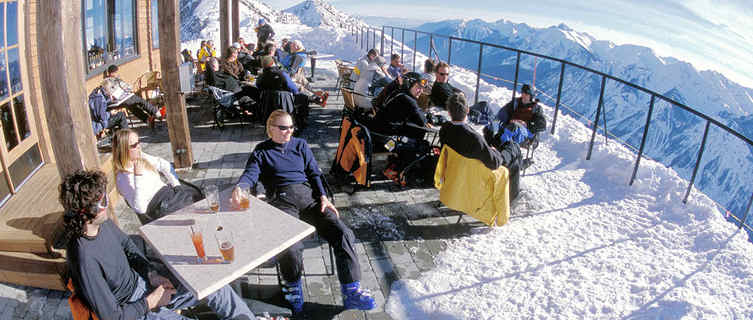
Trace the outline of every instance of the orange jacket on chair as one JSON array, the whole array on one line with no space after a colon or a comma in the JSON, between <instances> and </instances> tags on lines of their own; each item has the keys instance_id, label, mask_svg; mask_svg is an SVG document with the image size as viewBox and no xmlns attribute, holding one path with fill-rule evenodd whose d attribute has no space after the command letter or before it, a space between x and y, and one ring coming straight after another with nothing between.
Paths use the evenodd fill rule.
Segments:
<instances>
[{"instance_id":1,"label":"orange jacket on chair","mask_svg":"<svg viewBox=\"0 0 753 320\"><path fill-rule=\"evenodd\" d=\"M369 179L368 161L370 156L369 150L371 142L366 137L366 129L347 116L343 118L339 143L336 155L335 165L339 166L346 172L351 174L360 185L368 185Z\"/></svg>"},{"instance_id":2,"label":"orange jacket on chair","mask_svg":"<svg viewBox=\"0 0 753 320\"><path fill-rule=\"evenodd\" d=\"M445 144L441 151L434 177L435 186L440 192L440 201L447 207L467 214L491 226L495 225L500 226L507 223L510 215L509 196L509 187L508 183L509 175L508 169L502 166L494 170L489 169L479 160L464 157Z\"/></svg>"},{"instance_id":3,"label":"orange jacket on chair","mask_svg":"<svg viewBox=\"0 0 753 320\"><path fill-rule=\"evenodd\" d=\"M71 311L74 320L100 320L97 316L84 302L81 298L76 292L73 285L72 279L69 278L67 285L68 290L71 291L71 295L68 299L68 301Z\"/></svg>"}]
</instances>

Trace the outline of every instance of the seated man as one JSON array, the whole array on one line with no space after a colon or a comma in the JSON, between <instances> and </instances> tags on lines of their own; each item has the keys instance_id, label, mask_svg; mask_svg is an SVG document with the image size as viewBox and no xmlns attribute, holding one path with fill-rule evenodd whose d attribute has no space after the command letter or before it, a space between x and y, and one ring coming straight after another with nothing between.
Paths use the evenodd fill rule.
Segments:
<instances>
[{"instance_id":1,"label":"seated man","mask_svg":"<svg viewBox=\"0 0 753 320\"><path fill-rule=\"evenodd\" d=\"M88 100L94 133L97 139L101 139L105 133L105 129L109 129L113 133L117 130L129 127L126 114L118 109L112 109L108 110L107 106L109 101L102 88L97 86L90 95Z\"/></svg>"},{"instance_id":2,"label":"seated man","mask_svg":"<svg viewBox=\"0 0 753 320\"><path fill-rule=\"evenodd\" d=\"M186 288L156 272L145 257L142 250L108 218L107 210L109 203L106 190L107 180L104 174L98 171L79 171L65 177L59 188L60 194L59 199L65 211L64 218L65 227L71 236L67 246L67 261L71 278L76 292L99 319L183 319L173 311L200 303ZM218 315L221 319L256 319L244 301L227 285L207 297L207 303Z\"/></svg>"},{"instance_id":3,"label":"seated man","mask_svg":"<svg viewBox=\"0 0 753 320\"><path fill-rule=\"evenodd\" d=\"M451 122L445 123L439 131L441 145L447 145L463 157L480 160L489 170L494 170L501 166L508 167L510 174L510 200L516 199L519 189L519 174L520 170L521 153L518 145L512 141L508 141L502 145L500 151L489 145L482 136L471 128L466 121L469 110L465 97L462 93L456 93L447 100L447 107L451 118Z\"/></svg>"},{"instance_id":4,"label":"seated man","mask_svg":"<svg viewBox=\"0 0 753 320\"><path fill-rule=\"evenodd\" d=\"M378 95L384 86L388 84L393 80L386 69L386 62L383 57L379 56L379 51L376 49L370 49L367 55L358 60L352 75L354 82L355 80L354 91L363 95ZM357 74L357 80L355 78Z\"/></svg>"},{"instance_id":5,"label":"seated man","mask_svg":"<svg viewBox=\"0 0 753 320\"><path fill-rule=\"evenodd\" d=\"M300 129L304 128L307 121L309 104L313 102L326 107L326 94L320 91L310 95L301 92L288 74L275 65L274 56L268 55L262 58L263 73L256 79L256 87L261 91L288 91L292 93L294 97L294 103L295 107L292 109L285 106L275 106L275 109L282 109L287 111L291 111L295 110L296 120ZM265 114L273 110L265 110Z\"/></svg>"},{"instance_id":6,"label":"seated man","mask_svg":"<svg viewBox=\"0 0 753 320\"><path fill-rule=\"evenodd\" d=\"M436 67L436 78L431 90L431 94L430 98L432 105L445 109L446 109L446 100L452 95L461 91L458 89L453 87L449 82L449 72L450 68L448 64L442 61Z\"/></svg>"},{"instance_id":7,"label":"seated man","mask_svg":"<svg viewBox=\"0 0 753 320\"><path fill-rule=\"evenodd\" d=\"M392 79L396 79L401 75L407 72L407 70L401 62L401 58L399 54L392 54L391 57L390 64L387 70Z\"/></svg>"},{"instance_id":8,"label":"seated man","mask_svg":"<svg viewBox=\"0 0 753 320\"><path fill-rule=\"evenodd\" d=\"M114 65L108 66L107 76L103 81L101 85L109 99L111 103L121 102L118 104L125 107L139 119L146 123L152 123L155 117L159 114L159 110L150 103L134 93L130 85L118 77L118 67Z\"/></svg>"},{"instance_id":9,"label":"seated man","mask_svg":"<svg viewBox=\"0 0 753 320\"><path fill-rule=\"evenodd\" d=\"M497 118L504 127L511 123L526 128L531 134L535 134L546 129L546 120L538 103L538 99L534 99L529 84L524 84L521 89L521 96L507 103L497 114Z\"/></svg>"},{"instance_id":10,"label":"seated man","mask_svg":"<svg viewBox=\"0 0 753 320\"><path fill-rule=\"evenodd\" d=\"M421 93L425 85L425 81L419 73L410 72L401 77L403 85L392 93L383 103L383 108L379 109L373 121L369 126L369 129L378 133L389 135L405 136L413 139L422 140L426 131L421 129L429 126L427 122L425 114L419 107L416 100Z\"/></svg>"},{"instance_id":11,"label":"seated man","mask_svg":"<svg viewBox=\"0 0 753 320\"><path fill-rule=\"evenodd\" d=\"M328 199L321 178L322 174L311 150L305 140L292 137L293 123L291 116L283 111L275 110L267 120L267 135L271 138L258 144L247 161L246 168L238 182L249 183L256 192L260 182L270 200L270 204L294 217L299 218L313 225L321 237L325 239L334 250L344 306L347 309L371 310L376 306L374 299L360 288L361 269L355 249L355 235L339 218L338 211ZM303 294L301 281L303 244L299 242L278 256L278 261L283 278L286 283L283 289L286 298L292 305L295 315L303 310ZM237 206L240 202L240 190L236 186L231 200Z\"/></svg>"}]
</instances>

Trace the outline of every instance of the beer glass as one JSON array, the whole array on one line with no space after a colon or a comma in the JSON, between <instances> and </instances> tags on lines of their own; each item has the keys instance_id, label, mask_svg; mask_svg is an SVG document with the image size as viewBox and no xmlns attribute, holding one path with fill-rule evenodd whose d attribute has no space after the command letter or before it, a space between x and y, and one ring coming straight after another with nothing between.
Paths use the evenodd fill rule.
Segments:
<instances>
[{"instance_id":1,"label":"beer glass","mask_svg":"<svg viewBox=\"0 0 753 320\"><path fill-rule=\"evenodd\" d=\"M234 245L233 236L231 231L221 226L220 225L215 233L215 237L221 254L224 261L231 264L234 260Z\"/></svg>"},{"instance_id":2,"label":"beer glass","mask_svg":"<svg viewBox=\"0 0 753 320\"><path fill-rule=\"evenodd\" d=\"M207 203L209 208L212 212L216 213L220 210L219 193L217 185L210 184L205 187L205 194Z\"/></svg>"}]
</instances>

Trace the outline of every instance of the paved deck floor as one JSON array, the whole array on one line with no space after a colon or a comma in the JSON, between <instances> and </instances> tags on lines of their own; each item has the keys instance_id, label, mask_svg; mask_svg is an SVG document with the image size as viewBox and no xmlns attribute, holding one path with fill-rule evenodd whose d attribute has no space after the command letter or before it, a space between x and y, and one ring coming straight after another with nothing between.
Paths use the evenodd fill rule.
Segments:
<instances>
[{"instance_id":1,"label":"paved deck floor","mask_svg":"<svg viewBox=\"0 0 753 320\"><path fill-rule=\"evenodd\" d=\"M354 231L358 239L357 249L362 267L362 286L371 290L377 301L379 307L369 312L349 310L343 311L339 283L336 275L328 275L332 270L327 243L315 237L305 240L304 262L305 270L305 294L307 319L392 319L383 309L393 283L400 279L411 279L434 266L434 257L445 248L448 239L466 236L481 224L466 216L461 224L455 224L458 214L441 206L436 189L403 189L380 175L384 162L375 164L375 183L368 189L349 194L335 186L335 203L343 219ZM187 103L195 165L192 169L179 171L180 177L198 185L217 184L221 187L229 187L235 183L242 172L249 154L257 144L267 138L260 124L246 124L228 123L223 131L212 128L212 115L209 100L200 97L188 99ZM66 293L0 283L0 320L33 319L71 319ZM301 134L309 143L323 172L328 172L337 147L339 121L342 108L342 98L334 96L334 79L318 79L312 86L329 91L331 95L327 108L312 107L309 125ZM237 281L244 297L282 304L274 268L258 268ZM153 130L136 123L144 151L171 160L171 155L167 129L164 125ZM115 206L121 228L127 233L137 235L140 224L133 211L122 200ZM213 319L211 315L200 319Z\"/></svg>"}]
</instances>

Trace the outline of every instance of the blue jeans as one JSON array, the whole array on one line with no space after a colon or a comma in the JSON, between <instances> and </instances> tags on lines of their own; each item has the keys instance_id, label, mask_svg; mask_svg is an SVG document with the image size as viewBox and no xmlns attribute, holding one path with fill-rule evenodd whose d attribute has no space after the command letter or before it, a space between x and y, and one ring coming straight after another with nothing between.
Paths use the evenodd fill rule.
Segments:
<instances>
[{"instance_id":1,"label":"blue jeans","mask_svg":"<svg viewBox=\"0 0 753 320\"><path fill-rule=\"evenodd\" d=\"M256 319L254 315L240 296L233 291L228 284L205 298L208 305L211 309L215 311L220 319L228 319L251 320ZM140 319L147 320L191 320L176 313L174 311L199 304L199 300L195 298L191 292L181 285L171 280L178 290L172 297L168 305L160 307L157 311L150 311ZM129 302L134 302L144 298L153 288L139 275L137 287L131 297Z\"/></svg>"}]
</instances>

